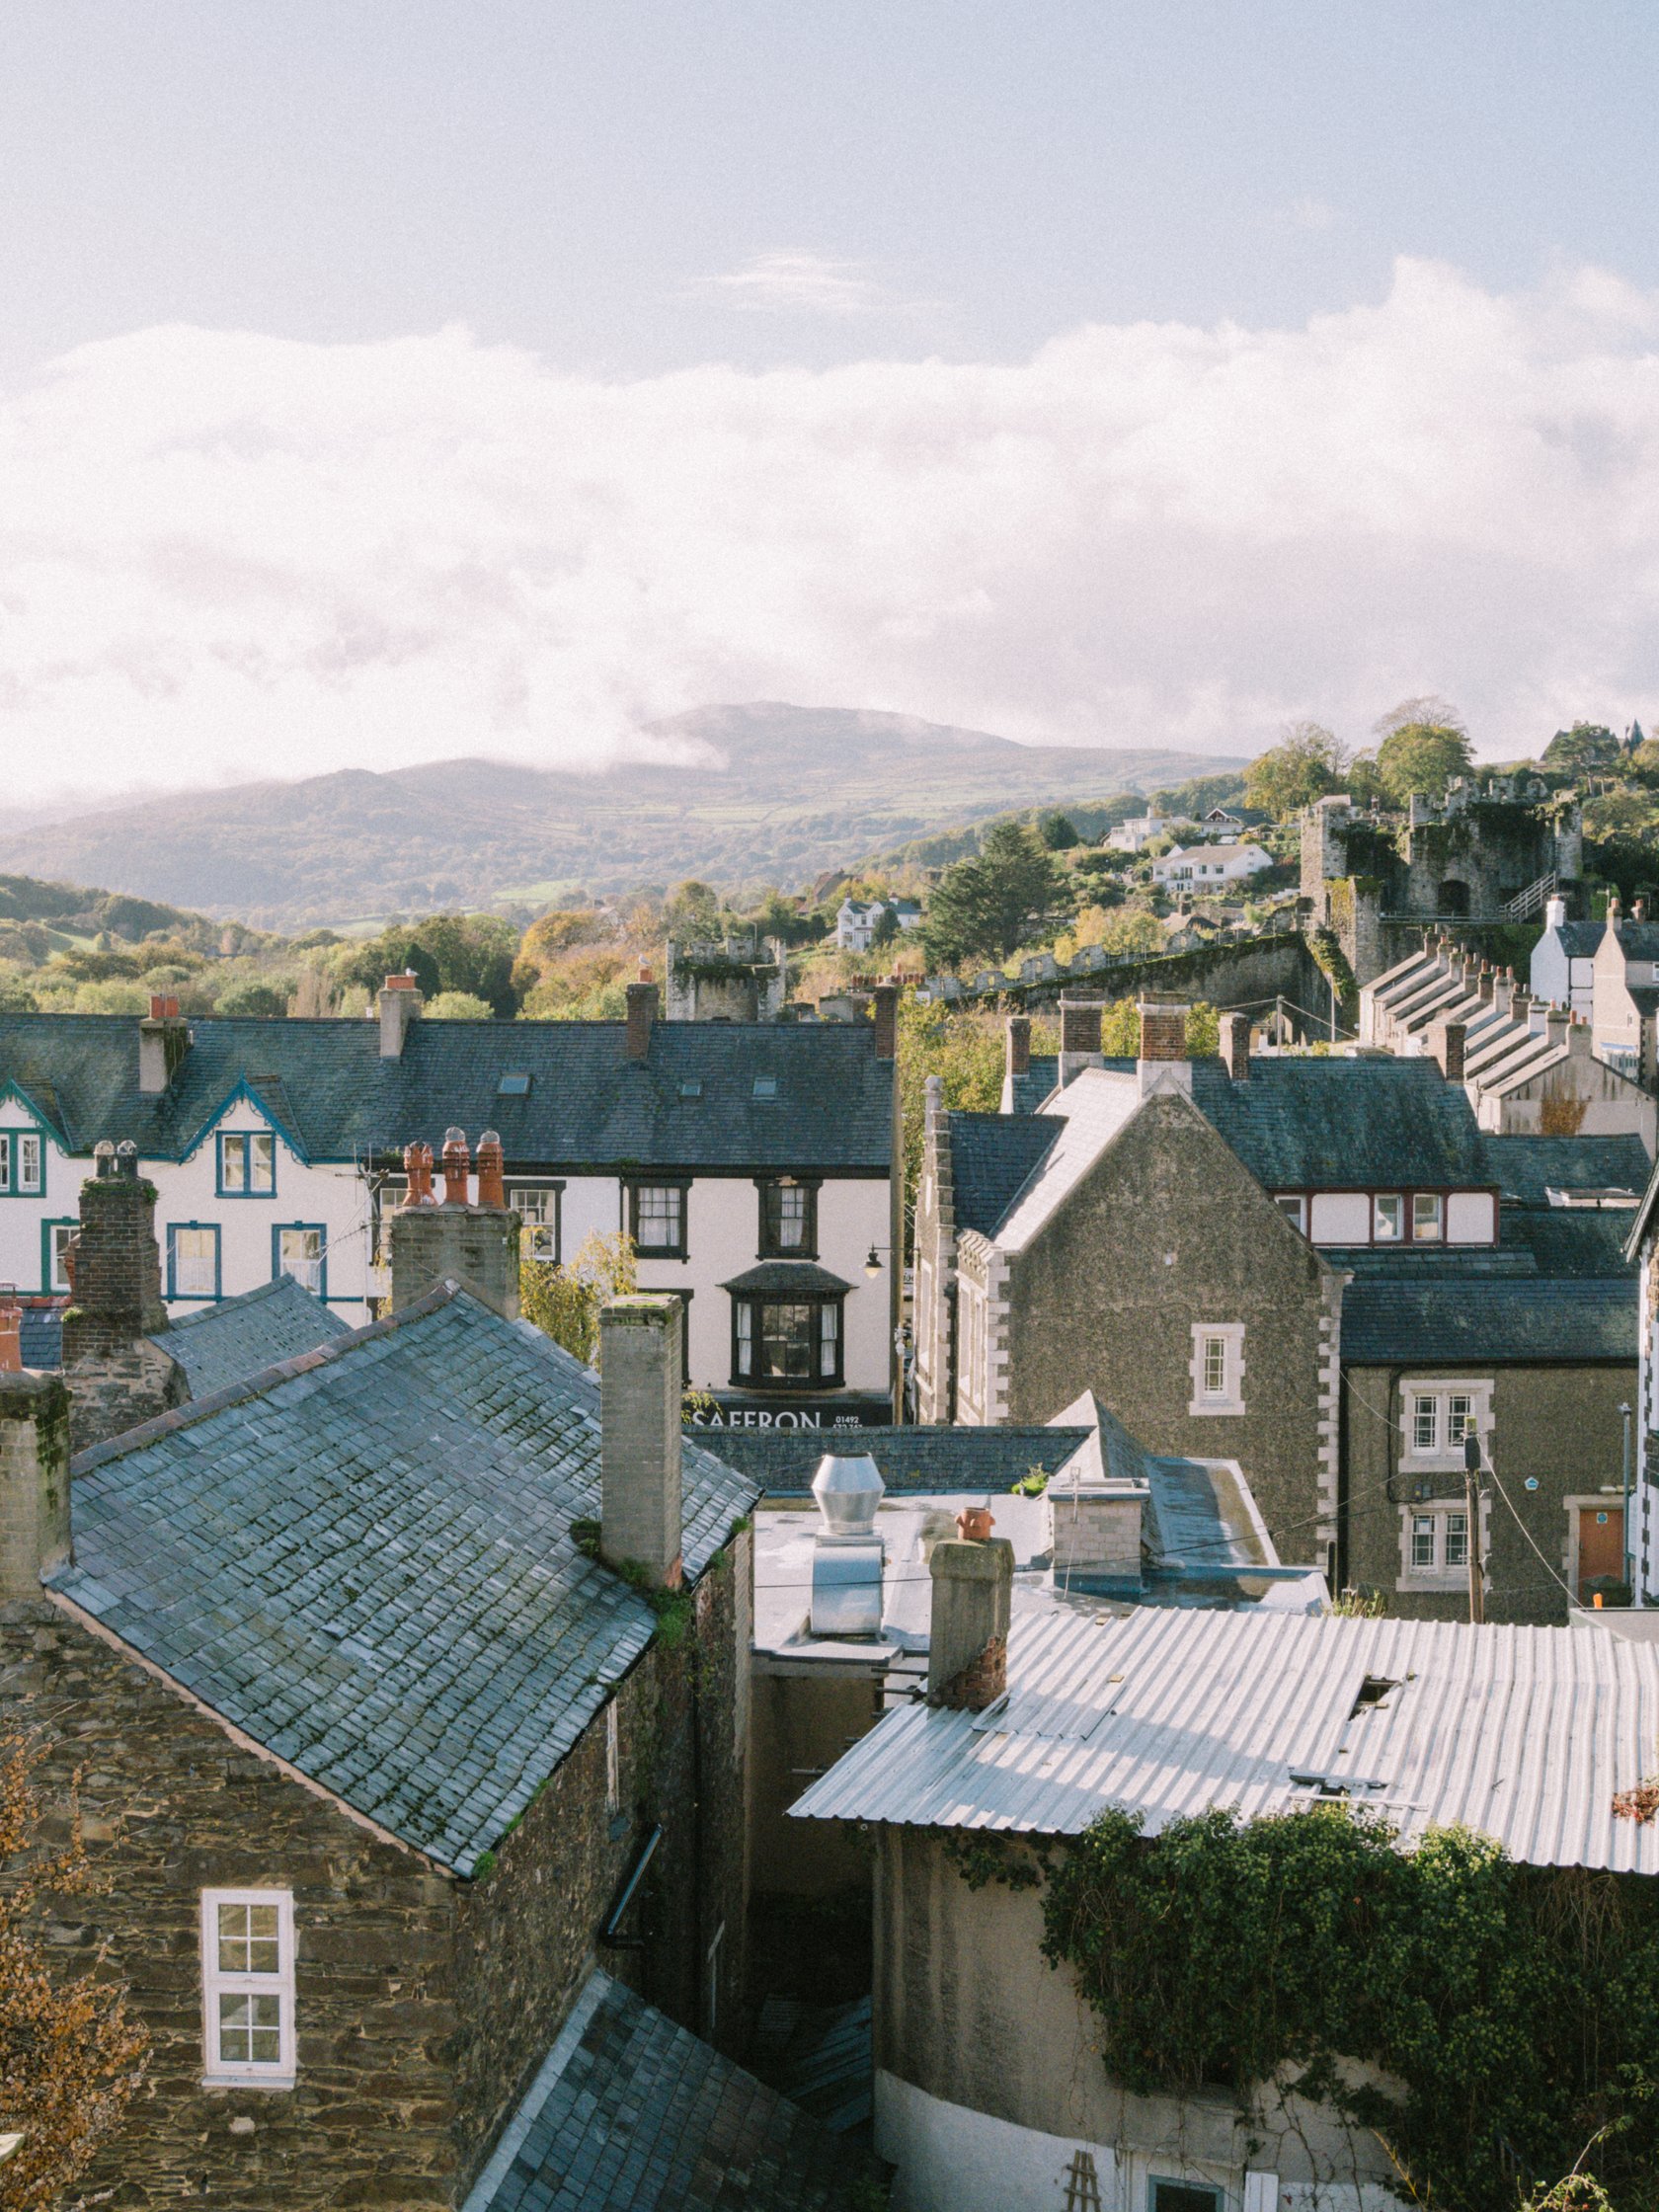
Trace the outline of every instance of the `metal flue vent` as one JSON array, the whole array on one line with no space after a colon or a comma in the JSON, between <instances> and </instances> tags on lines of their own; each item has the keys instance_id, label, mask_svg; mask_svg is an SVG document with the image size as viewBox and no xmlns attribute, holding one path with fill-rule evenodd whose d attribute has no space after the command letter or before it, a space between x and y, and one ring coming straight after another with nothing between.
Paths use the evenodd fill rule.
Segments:
<instances>
[{"instance_id":1,"label":"metal flue vent","mask_svg":"<svg viewBox=\"0 0 1659 2212\"><path fill-rule=\"evenodd\" d=\"M872 1637L880 1634L883 1610L883 1543L875 1532L875 1517L886 1488L873 1460L867 1456L830 1457L822 1460L812 1486L825 1525L815 1540L810 1630L814 1636Z\"/></svg>"}]
</instances>

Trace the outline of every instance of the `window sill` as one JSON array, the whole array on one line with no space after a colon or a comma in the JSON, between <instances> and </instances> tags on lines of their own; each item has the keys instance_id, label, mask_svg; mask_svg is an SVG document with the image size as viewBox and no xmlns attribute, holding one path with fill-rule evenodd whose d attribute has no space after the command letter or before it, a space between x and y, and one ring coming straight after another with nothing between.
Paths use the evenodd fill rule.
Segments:
<instances>
[{"instance_id":1,"label":"window sill","mask_svg":"<svg viewBox=\"0 0 1659 2212\"><path fill-rule=\"evenodd\" d=\"M1200 1417L1209 1416L1241 1416L1246 1412L1243 1400L1230 1398L1196 1400L1190 1402L1187 1410L1190 1416Z\"/></svg>"},{"instance_id":2,"label":"window sill","mask_svg":"<svg viewBox=\"0 0 1659 2212\"><path fill-rule=\"evenodd\" d=\"M1468 1586L1467 1570L1462 1568L1433 1573L1423 1572L1401 1576L1396 1580L1395 1589L1398 1594L1446 1594L1461 1595L1466 1593Z\"/></svg>"},{"instance_id":3,"label":"window sill","mask_svg":"<svg viewBox=\"0 0 1659 2212\"><path fill-rule=\"evenodd\" d=\"M289 2093L297 2087L295 2073L279 2073L263 2070L259 2072L202 2072L201 2085L205 2090L243 2092L251 2090Z\"/></svg>"}]
</instances>

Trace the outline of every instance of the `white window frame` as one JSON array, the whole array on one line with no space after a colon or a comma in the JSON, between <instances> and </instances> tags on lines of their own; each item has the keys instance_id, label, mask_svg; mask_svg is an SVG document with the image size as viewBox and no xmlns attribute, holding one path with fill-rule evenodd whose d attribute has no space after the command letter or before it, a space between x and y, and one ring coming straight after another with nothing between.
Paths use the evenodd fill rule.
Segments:
<instances>
[{"instance_id":1,"label":"white window frame","mask_svg":"<svg viewBox=\"0 0 1659 2212\"><path fill-rule=\"evenodd\" d=\"M1243 1350L1245 1328L1243 1322L1196 1322L1191 1325L1192 1351L1190 1366L1191 1395L1188 1412L1194 1416L1240 1415L1244 1414L1243 1383L1245 1369ZM1220 1346L1221 1389L1213 1387L1214 1348Z\"/></svg>"},{"instance_id":2,"label":"white window frame","mask_svg":"<svg viewBox=\"0 0 1659 2212\"><path fill-rule=\"evenodd\" d=\"M1444 1193L1419 1191L1412 1194L1411 1211L1411 1242L1416 1243L1442 1243L1446 1242L1447 1205ZM1423 1225L1424 1209L1429 1210L1427 1226Z\"/></svg>"},{"instance_id":3,"label":"white window frame","mask_svg":"<svg viewBox=\"0 0 1659 2212\"><path fill-rule=\"evenodd\" d=\"M1461 1496L1414 1501L1401 1508L1400 1564L1396 1588L1399 1592L1462 1591L1467 1585L1469 1529L1466 1503ZM1489 1542L1489 1499L1483 1495L1480 1501L1478 1541L1483 1562ZM1427 1523L1429 1561L1421 1561L1417 1554L1422 1523ZM1453 1556L1454 1523L1462 1556Z\"/></svg>"},{"instance_id":4,"label":"white window frame","mask_svg":"<svg viewBox=\"0 0 1659 2212\"><path fill-rule=\"evenodd\" d=\"M522 1257L539 1262L558 1265L561 1254L562 1184L512 1185L507 1192L508 1207L519 1214L522 1230Z\"/></svg>"},{"instance_id":5,"label":"white window frame","mask_svg":"<svg viewBox=\"0 0 1659 2212\"><path fill-rule=\"evenodd\" d=\"M1402 1243L1406 1241L1406 1208L1403 1193L1374 1193L1373 1198L1373 1243ZM1393 1209L1394 1227L1385 1235L1382 1226L1384 1206Z\"/></svg>"},{"instance_id":6,"label":"white window frame","mask_svg":"<svg viewBox=\"0 0 1659 2212\"><path fill-rule=\"evenodd\" d=\"M1485 1449L1492 1432L1492 1402L1494 1383L1490 1378L1447 1377L1407 1378L1401 1383L1402 1467L1408 1472L1462 1472L1463 1464L1463 1439L1470 1429L1479 1435ZM1433 1407L1432 1442L1419 1442L1421 1410L1428 1403Z\"/></svg>"},{"instance_id":7,"label":"white window frame","mask_svg":"<svg viewBox=\"0 0 1659 2212\"><path fill-rule=\"evenodd\" d=\"M296 2075L296 2059L293 1897L291 1891L266 1888L221 1888L201 1891L199 1925L202 1989L203 2084L292 2090ZM219 1998L246 1994L277 1998L279 2006L279 2057L277 2062L226 2061L218 2056ZM254 1974L220 1968L218 1909L223 1906L276 1907L278 1965L276 1974Z\"/></svg>"},{"instance_id":8,"label":"white window frame","mask_svg":"<svg viewBox=\"0 0 1659 2212\"><path fill-rule=\"evenodd\" d=\"M1279 1210L1298 1231L1306 1235L1307 1199L1304 1195L1281 1193L1275 1195L1275 1203Z\"/></svg>"}]
</instances>

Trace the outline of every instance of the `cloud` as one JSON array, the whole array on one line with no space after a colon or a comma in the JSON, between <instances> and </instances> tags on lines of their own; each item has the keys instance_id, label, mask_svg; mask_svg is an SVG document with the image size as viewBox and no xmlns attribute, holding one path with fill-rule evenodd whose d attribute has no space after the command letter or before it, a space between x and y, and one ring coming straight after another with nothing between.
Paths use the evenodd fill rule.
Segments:
<instances>
[{"instance_id":1,"label":"cloud","mask_svg":"<svg viewBox=\"0 0 1659 2212\"><path fill-rule=\"evenodd\" d=\"M1397 697L1436 690L1458 703L1489 755L1533 750L1566 720L1659 715L1659 300L1600 272L1561 273L1537 292L1496 295L1436 265L1402 262L1383 301L1280 331L1146 323L1077 329L1014 364L881 361L754 374L717 365L628 382L576 376L455 330L369 347L324 347L184 328L157 329L78 351L0 401L0 731L11 802L49 790L281 775L483 752L573 768L617 755L640 720L707 702L767 697L894 709L1042 740L1253 751L1290 716L1312 715L1359 739Z\"/></svg>"},{"instance_id":2,"label":"cloud","mask_svg":"<svg viewBox=\"0 0 1659 2212\"><path fill-rule=\"evenodd\" d=\"M841 318L908 310L909 304L898 298L859 263L787 250L760 254L741 269L709 278L700 288L723 293L734 303L748 310L817 315Z\"/></svg>"}]
</instances>

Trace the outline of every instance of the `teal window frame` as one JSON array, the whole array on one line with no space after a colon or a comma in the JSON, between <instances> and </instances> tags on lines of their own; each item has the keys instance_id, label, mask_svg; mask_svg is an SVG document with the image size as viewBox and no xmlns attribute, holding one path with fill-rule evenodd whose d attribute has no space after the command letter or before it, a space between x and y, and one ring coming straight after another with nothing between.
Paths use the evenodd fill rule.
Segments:
<instances>
[{"instance_id":1,"label":"teal window frame","mask_svg":"<svg viewBox=\"0 0 1659 2212\"><path fill-rule=\"evenodd\" d=\"M166 1296L169 1302L218 1303L222 1298L222 1235L219 1224L193 1220L167 1224L165 1241L166 1267ZM208 1231L213 1238L214 1287L211 1293L195 1292L183 1293L177 1287L177 1265L176 1236L180 1229Z\"/></svg>"},{"instance_id":2,"label":"teal window frame","mask_svg":"<svg viewBox=\"0 0 1659 2212\"><path fill-rule=\"evenodd\" d=\"M282 1234L298 1231L314 1231L319 1238L318 1283L312 1294L327 1303L328 1237L327 1224L319 1222L291 1222L272 1225L272 1278L274 1282L290 1271L282 1267L280 1254ZM302 1283L300 1288L310 1288Z\"/></svg>"},{"instance_id":3,"label":"teal window frame","mask_svg":"<svg viewBox=\"0 0 1659 2212\"><path fill-rule=\"evenodd\" d=\"M67 1282L60 1286L55 1282L52 1261L52 1230L66 1227L74 1231L79 1225L78 1217L59 1217L44 1219L40 1225L41 1265L41 1284L43 1294L49 1296L63 1295L68 1289Z\"/></svg>"},{"instance_id":4,"label":"teal window frame","mask_svg":"<svg viewBox=\"0 0 1659 2212\"><path fill-rule=\"evenodd\" d=\"M46 1133L39 1124L17 1124L0 1130L0 1198L38 1199L46 1195L47 1183L46 1154ZM33 1137L39 1148L39 1178L33 1186L26 1188L21 1183L21 1140Z\"/></svg>"},{"instance_id":5,"label":"teal window frame","mask_svg":"<svg viewBox=\"0 0 1659 2212\"><path fill-rule=\"evenodd\" d=\"M234 1130L216 1132L215 1141L216 1196L229 1200L271 1201L277 1195L277 1144L275 1132L268 1130ZM253 1189L250 1185L239 1189L228 1185L225 1173L225 1149L227 1143L240 1142L250 1147L246 1157L250 1170L252 1161L251 1146L254 1140L264 1138L271 1147L271 1181L268 1188Z\"/></svg>"}]
</instances>

